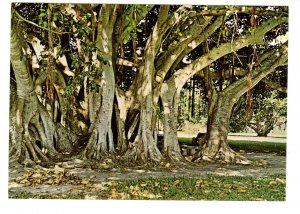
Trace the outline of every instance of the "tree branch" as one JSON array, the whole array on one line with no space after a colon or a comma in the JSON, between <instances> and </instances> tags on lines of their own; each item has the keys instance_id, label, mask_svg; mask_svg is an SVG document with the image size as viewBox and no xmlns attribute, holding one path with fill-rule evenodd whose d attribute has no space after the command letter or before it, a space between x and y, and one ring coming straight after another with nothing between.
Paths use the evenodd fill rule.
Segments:
<instances>
[{"instance_id":1,"label":"tree branch","mask_svg":"<svg viewBox=\"0 0 300 214\"><path fill-rule=\"evenodd\" d=\"M275 27L283 23L288 21L288 17L283 17L279 18L272 18L262 24L255 29L254 33L250 33L244 36L239 37L234 43L229 42L225 43L213 49L208 53L203 55L194 61L190 64L181 69L177 70L174 75L175 75L176 87L179 89L181 89L187 80L193 75L197 72L201 70L213 62L227 54L238 50L249 45L254 44L259 44L263 43L265 33L269 31Z\"/></svg>"},{"instance_id":2,"label":"tree branch","mask_svg":"<svg viewBox=\"0 0 300 214\"><path fill-rule=\"evenodd\" d=\"M49 31L49 29L45 27L43 27L33 22L28 20L23 17L15 10L13 10L13 12L17 17L20 20L30 24L36 27L40 28L44 30ZM70 32L60 32L52 30L51 31L52 33L59 34L59 35L64 34L73 34Z\"/></svg>"},{"instance_id":3,"label":"tree branch","mask_svg":"<svg viewBox=\"0 0 300 214\"><path fill-rule=\"evenodd\" d=\"M156 81L158 82L163 81L165 76L171 67L173 67L174 62L179 61L191 51L204 41L206 38L213 34L218 27L222 24L222 17L218 17L213 23L203 30L199 31L199 35L194 33L194 36L187 38L181 42L180 42L175 46L169 50L159 59L158 58L157 67L157 77ZM205 24L207 25L210 22L208 21L209 22ZM179 59L177 60L177 58L181 58ZM197 30L198 28L194 29Z\"/></svg>"},{"instance_id":4,"label":"tree branch","mask_svg":"<svg viewBox=\"0 0 300 214\"><path fill-rule=\"evenodd\" d=\"M245 7L239 6L236 7L219 9L209 9L201 11L199 14L205 16L217 16L230 15L235 13L239 13L252 14L253 6L249 7L243 6ZM277 12L259 8L256 8L256 15L267 16L282 16L287 17L288 15L288 7L283 7L282 10Z\"/></svg>"},{"instance_id":5,"label":"tree branch","mask_svg":"<svg viewBox=\"0 0 300 214\"><path fill-rule=\"evenodd\" d=\"M266 55L273 56L267 58L258 66L253 70L252 82L251 87L252 88L256 85L265 77L269 74L273 72L277 67L284 65L288 57L287 49L287 45L285 44L279 49L281 50L273 50L268 52L262 55ZM238 98L246 92L249 88L250 87L246 84L248 76L244 76L244 77L240 79L233 83L222 92L227 93L233 95L236 99Z\"/></svg>"},{"instance_id":6,"label":"tree branch","mask_svg":"<svg viewBox=\"0 0 300 214\"><path fill-rule=\"evenodd\" d=\"M116 63L117 64L122 66L133 67L139 67L140 65L141 61L141 59L139 63L136 63L131 61L127 59L121 58L117 58Z\"/></svg>"}]
</instances>

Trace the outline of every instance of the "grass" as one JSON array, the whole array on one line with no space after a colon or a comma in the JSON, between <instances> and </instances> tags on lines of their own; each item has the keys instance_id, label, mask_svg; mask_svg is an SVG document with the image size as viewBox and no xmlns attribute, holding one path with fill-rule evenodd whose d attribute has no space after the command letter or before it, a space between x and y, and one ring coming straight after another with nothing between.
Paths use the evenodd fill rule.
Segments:
<instances>
[{"instance_id":1,"label":"grass","mask_svg":"<svg viewBox=\"0 0 300 214\"><path fill-rule=\"evenodd\" d=\"M267 142L261 141L253 141L233 140L228 140L228 143L231 148L237 151L242 150L244 150L248 152L266 152L264 153L274 152L282 154L285 154L286 152L286 143ZM190 144L192 143L192 139L190 138L178 138L180 144Z\"/></svg>"},{"instance_id":2,"label":"grass","mask_svg":"<svg viewBox=\"0 0 300 214\"><path fill-rule=\"evenodd\" d=\"M164 200L210 200L233 201L285 201L285 175L274 175L266 177L240 177L204 175L206 176L194 177L173 177L151 178L136 179L122 180L106 184L107 188L104 187L100 190L93 191L93 189L85 187L81 192L76 191L75 193L59 194L52 195L50 194L34 194L22 192L22 193L9 192L10 198L19 198L58 199L113 199Z\"/></svg>"},{"instance_id":3,"label":"grass","mask_svg":"<svg viewBox=\"0 0 300 214\"><path fill-rule=\"evenodd\" d=\"M235 150L242 150L254 152L266 152L264 153L274 152L284 154L286 153L286 143L265 142L247 141L239 141L229 140L228 142L230 147Z\"/></svg>"}]
</instances>

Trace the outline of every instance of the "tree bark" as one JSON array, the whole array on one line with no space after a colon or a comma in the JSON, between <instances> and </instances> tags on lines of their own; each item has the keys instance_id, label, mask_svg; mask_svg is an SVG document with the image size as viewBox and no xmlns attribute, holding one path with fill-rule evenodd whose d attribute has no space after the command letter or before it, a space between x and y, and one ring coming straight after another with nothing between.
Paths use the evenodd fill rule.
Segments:
<instances>
[{"instance_id":1,"label":"tree bark","mask_svg":"<svg viewBox=\"0 0 300 214\"><path fill-rule=\"evenodd\" d=\"M21 37L21 34L14 25L11 30L10 57L11 64L15 75L17 91L17 98L14 104L16 106L10 113L10 133L11 145L10 152L14 153L11 157L11 161L17 161L22 162L25 164L30 164L40 163L41 161L58 160L64 157L60 152L71 153L77 141L77 137L70 133L70 136L65 136L65 131L64 127L57 128L57 127L43 105L39 101L35 92L33 82L26 59L22 52L22 48L26 49L27 48Z\"/></svg>"},{"instance_id":2,"label":"tree bark","mask_svg":"<svg viewBox=\"0 0 300 214\"><path fill-rule=\"evenodd\" d=\"M192 82L192 90L191 105L191 118L195 118L195 81L193 77Z\"/></svg>"},{"instance_id":3,"label":"tree bark","mask_svg":"<svg viewBox=\"0 0 300 214\"><path fill-rule=\"evenodd\" d=\"M207 160L219 160L223 162L238 163L247 164L249 163L246 158L244 158L238 154L230 148L227 142L227 137L229 129L229 122L231 114L232 109L234 104L232 97L227 94L221 92L215 97L214 104L212 104L208 122L207 142L206 147L200 149L202 153L202 159Z\"/></svg>"},{"instance_id":4,"label":"tree bark","mask_svg":"<svg viewBox=\"0 0 300 214\"><path fill-rule=\"evenodd\" d=\"M153 84L154 76L156 72L154 63L155 61L155 57L159 49L161 42L162 37L168 28L170 26L166 26L169 8L169 6L164 5L160 7L158 19L147 41L145 50L144 59L144 65L140 67L140 71L138 77L136 77L136 83L138 84L135 93L135 101L140 101L139 128L137 136L134 142L132 147L128 150L125 157L128 161L132 161L137 162L137 161L158 163L162 160L162 156L160 152L157 147L154 136L155 132L154 129L155 125L154 122L155 118L155 114L153 102Z\"/></svg>"},{"instance_id":5,"label":"tree bark","mask_svg":"<svg viewBox=\"0 0 300 214\"><path fill-rule=\"evenodd\" d=\"M179 94L177 94L177 89L176 91L174 79L172 76L166 83L163 83L161 90L161 95L163 107L164 123L164 144L163 151L167 158L174 162L183 162L183 157L182 157L178 141L177 134L177 124L178 108L178 104Z\"/></svg>"},{"instance_id":6,"label":"tree bark","mask_svg":"<svg viewBox=\"0 0 300 214\"><path fill-rule=\"evenodd\" d=\"M99 15L98 26L98 32L96 46L101 52L102 57L107 61L102 63L102 74L99 89L100 94L96 91L92 91L91 95L97 100L90 109L90 114L92 114L91 120L92 124L89 131L90 135L86 148L82 152L82 157L89 159L100 159L108 154L114 154L114 146L111 121L112 117L115 89L115 79L113 65L113 49L112 38L114 27L116 20L119 5L102 5Z\"/></svg>"}]
</instances>

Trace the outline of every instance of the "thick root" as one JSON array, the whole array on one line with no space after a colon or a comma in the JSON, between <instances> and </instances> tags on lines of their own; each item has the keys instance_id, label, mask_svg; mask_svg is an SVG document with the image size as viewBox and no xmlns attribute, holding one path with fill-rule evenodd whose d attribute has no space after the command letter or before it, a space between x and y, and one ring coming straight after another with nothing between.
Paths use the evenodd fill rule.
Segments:
<instances>
[{"instance_id":1,"label":"thick root","mask_svg":"<svg viewBox=\"0 0 300 214\"><path fill-rule=\"evenodd\" d=\"M225 148L227 149L220 149L215 155L208 153L210 152L206 149L205 148L201 154L197 154L193 160L193 162L207 161L210 162L219 162L224 163L237 164L248 165L252 164L252 161L241 155L229 148Z\"/></svg>"},{"instance_id":2,"label":"thick root","mask_svg":"<svg viewBox=\"0 0 300 214\"><path fill-rule=\"evenodd\" d=\"M184 158L180 152L176 151L165 151L163 154L163 155L165 158L165 160L173 165L180 167L185 167L189 165L188 161Z\"/></svg>"},{"instance_id":3,"label":"thick root","mask_svg":"<svg viewBox=\"0 0 300 214\"><path fill-rule=\"evenodd\" d=\"M115 154L114 150L113 145L111 145L107 146L107 142L103 141L102 142L100 138L99 140L99 134L98 130L95 129L91 134L89 138L88 137L88 142L85 147L80 153L80 159L85 160L101 160L108 157L114 156Z\"/></svg>"},{"instance_id":4,"label":"thick root","mask_svg":"<svg viewBox=\"0 0 300 214\"><path fill-rule=\"evenodd\" d=\"M163 158L162 154L160 152L157 148L145 147L141 144L143 143L137 143L125 153L124 157L121 158L123 162L124 162L130 165L145 165L143 164L152 165L158 165L162 162Z\"/></svg>"}]
</instances>

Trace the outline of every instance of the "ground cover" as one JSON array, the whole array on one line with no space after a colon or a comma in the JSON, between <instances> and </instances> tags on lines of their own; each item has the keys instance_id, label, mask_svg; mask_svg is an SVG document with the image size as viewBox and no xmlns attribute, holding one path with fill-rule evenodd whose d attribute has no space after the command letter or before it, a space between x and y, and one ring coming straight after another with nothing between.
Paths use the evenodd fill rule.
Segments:
<instances>
[{"instance_id":1,"label":"ground cover","mask_svg":"<svg viewBox=\"0 0 300 214\"><path fill-rule=\"evenodd\" d=\"M11 192L11 198L25 198L48 199L133 199L146 200L150 199L155 200L212 200L259 201L263 200L272 201L281 201L285 200L285 185L286 181L284 175L274 175L266 177L257 177L249 176L245 177L227 176L217 176L205 175L207 176L187 177L170 177L152 178L130 179L97 183L80 181L80 183L77 187L66 193L53 194L49 193L28 193L24 192L16 193Z\"/></svg>"},{"instance_id":2,"label":"ground cover","mask_svg":"<svg viewBox=\"0 0 300 214\"><path fill-rule=\"evenodd\" d=\"M9 171L9 198L66 199L114 199L177 200L244 200L257 201L261 200L274 201L280 201L285 200L285 190L286 158L285 156L286 144L282 143L257 142L249 141L228 141L231 147L246 157L252 160L252 164L247 166L232 164L225 164L209 162L203 162L184 168L175 166L167 163L161 166L152 168L144 166L134 167L128 167L120 165L114 165L112 159L106 159L96 165L86 165L82 160L76 159L65 162L56 163L54 167L47 168L43 167L25 168L21 166L11 167ZM190 138L179 138L179 142L187 144L192 142ZM185 158L190 161L191 156Z\"/></svg>"}]
</instances>

